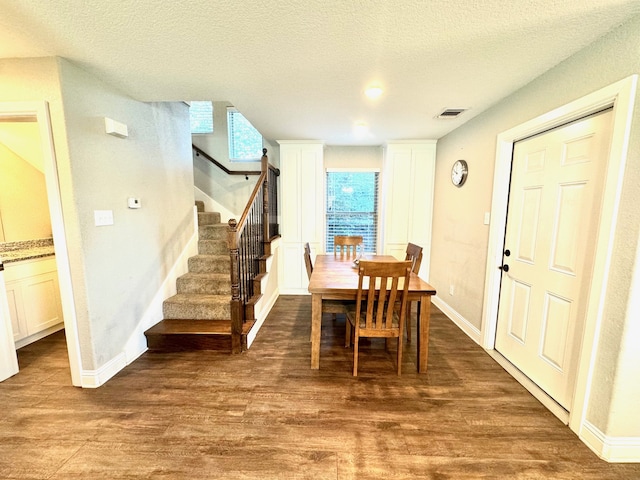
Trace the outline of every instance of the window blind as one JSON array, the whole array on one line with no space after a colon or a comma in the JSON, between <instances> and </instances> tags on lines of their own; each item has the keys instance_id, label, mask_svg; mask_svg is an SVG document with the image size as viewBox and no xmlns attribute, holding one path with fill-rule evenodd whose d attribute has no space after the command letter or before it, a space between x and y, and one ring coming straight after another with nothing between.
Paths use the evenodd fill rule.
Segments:
<instances>
[{"instance_id":1,"label":"window blind","mask_svg":"<svg viewBox=\"0 0 640 480\"><path fill-rule=\"evenodd\" d=\"M335 235L363 235L365 252L377 252L377 247L379 172L371 171L356 172L352 171L328 171L326 175L326 248L327 252L333 251L334 245L333 239Z\"/></svg>"}]
</instances>

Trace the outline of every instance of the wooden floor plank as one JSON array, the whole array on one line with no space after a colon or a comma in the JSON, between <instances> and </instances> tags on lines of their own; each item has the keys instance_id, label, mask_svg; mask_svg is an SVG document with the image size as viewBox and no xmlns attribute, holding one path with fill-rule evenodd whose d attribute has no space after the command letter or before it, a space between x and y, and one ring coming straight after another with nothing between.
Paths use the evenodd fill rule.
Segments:
<instances>
[{"instance_id":1,"label":"wooden floor plank","mask_svg":"<svg viewBox=\"0 0 640 480\"><path fill-rule=\"evenodd\" d=\"M640 480L639 464L609 464L597 458L577 437L433 306L427 375L416 374L416 342L406 345L401 378L395 374L395 350L386 351L382 339L361 342L359 376L352 377L352 350L344 348L344 317L323 317L320 370L309 369L311 299L307 296L280 296L250 350L237 356L215 351L147 352L99 389L71 388L63 333L59 333L19 350L20 373L0 384L0 479L128 479L137 478L188 479L535 479Z\"/></svg>"}]
</instances>

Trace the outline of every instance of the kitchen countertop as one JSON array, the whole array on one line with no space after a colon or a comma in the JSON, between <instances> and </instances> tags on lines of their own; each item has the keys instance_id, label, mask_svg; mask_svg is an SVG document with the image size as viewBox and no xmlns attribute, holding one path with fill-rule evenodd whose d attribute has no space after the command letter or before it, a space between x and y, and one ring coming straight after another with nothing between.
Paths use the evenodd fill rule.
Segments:
<instances>
[{"instance_id":1,"label":"kitchen countertop","mask_svg":"<svg viewBox=\"0 0 640 480\"><path fill-rule=\"evenodd\" d=\"M5 264L26 260L51 256L55 254L55 252L52 238L46 238L44 239L38 239L22 241L0 243L0 259Z\"/></svg>"}]
</instances>

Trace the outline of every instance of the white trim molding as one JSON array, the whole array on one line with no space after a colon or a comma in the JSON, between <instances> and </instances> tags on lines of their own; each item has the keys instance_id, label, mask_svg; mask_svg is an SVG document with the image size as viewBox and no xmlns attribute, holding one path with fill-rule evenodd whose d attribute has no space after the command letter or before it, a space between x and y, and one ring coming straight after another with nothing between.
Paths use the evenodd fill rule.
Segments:
<instances>
[{"instance_id":1,"label":"white trim molding","mask_svg":"<svg viewBox=\"0 0 640 480\"><path fill-rule=\"evenodd\" d=\"M33 116L37 119L44 164L44 171L52 230L52 236L55 243L57 272L64 321L66 341L72 384L76 386L82 386L81 350L78 329L78 321L76 313L74 295L69 257L64 221L56 155L54 143L48 102L43 101L35 102L0 102L0 116Z\"/></svg>"},{"instance_id":2,"label":"white trim molding","mask_svg":"<svg viewBox=\"0 0 640 480\"><path fill-rule=\"evenodd\" d=\"M582 441L595 453L605 461L615 463L636 463L640 462L640 437L609 437L603 433L589 421L585 420L579 436Z\"/></svg>"},{"instance_id":3,"label":"white trim molding","mask_svg":"<svg viewBox=\"0 0 640 480\"><path fill-rule=\"evenodd\" d=\"M127 364L125 352L122 352L96 370L83 370L81 375L82 381L81 387L85 388L98 388L123 369Z\"/></svg>"},{"instance_id":4,"label":"white trim molding","mask_svg":"<svg viewBox=\"0 0 640 480\"><path fill-rule=\"evenodd\" d=\"M439 309L454 323L476 343L481 346L481 331L444 301L437 295L431 297L432 303Z\"/></svg>"}]
</instances>

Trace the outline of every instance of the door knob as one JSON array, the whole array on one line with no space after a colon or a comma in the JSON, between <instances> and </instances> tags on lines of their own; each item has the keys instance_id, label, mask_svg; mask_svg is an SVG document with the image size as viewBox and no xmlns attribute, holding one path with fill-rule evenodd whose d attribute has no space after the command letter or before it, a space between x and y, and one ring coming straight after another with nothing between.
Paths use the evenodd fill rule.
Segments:
<instances>
[{"instance_id":1,"label":"door knob","mask_svg":"<svg viewBox=\"0 0 640 480\"><path fill-rule=\"evenodd\" d=\"M504 272L508 272L509 270L509 265L506 264L501 266L498 268L504 271Z\"/></svg>"}]
</instances>

